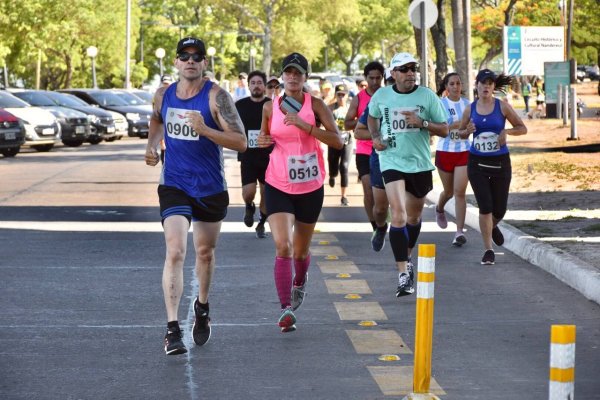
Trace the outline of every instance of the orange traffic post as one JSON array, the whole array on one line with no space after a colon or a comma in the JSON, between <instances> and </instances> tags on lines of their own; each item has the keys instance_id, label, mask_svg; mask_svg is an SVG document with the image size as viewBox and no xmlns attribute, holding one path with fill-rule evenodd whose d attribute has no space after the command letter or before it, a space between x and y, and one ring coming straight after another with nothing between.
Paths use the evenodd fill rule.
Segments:
<instances>
[{"instance_id":1,"label":"orange traffic post","mask_svg":"<svg viewBox=\"0 0 600 400\"><path fill-rule=\"evenodd\" d=\"M415 342L414 360L413 381L413 392L406 396L404 400L414 400L418 399L427 400L439 399L438 397L430 393L432 348L434 312L434 293L435 271L435 244L419 244L418 251L417 298L416 307Z\"/></svg>"},{"instance_id":2,"label":"orange traffic post","mask_svg":"<svg viewBox=\"0 0 600 400\"><path fill-rule=\"evenodd\" d=\"M550 365L549 390L549 400L570 400L574 399L575 351L576 325L551 325Z\"/></svg>"}]
</instances>

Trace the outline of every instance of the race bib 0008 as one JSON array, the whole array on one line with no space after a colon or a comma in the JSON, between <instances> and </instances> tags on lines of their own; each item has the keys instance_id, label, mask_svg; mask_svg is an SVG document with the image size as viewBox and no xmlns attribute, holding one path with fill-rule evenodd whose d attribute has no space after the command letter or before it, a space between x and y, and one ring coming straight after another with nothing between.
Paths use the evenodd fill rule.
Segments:
<instances>
[{"instance_id":1,"label":"race bib 0008","mask_svg":"<svg viewBox=\"0 0 600 400\"><path fill-rule=\"evenodd\" d=\"M418 114L419 109L412 107L401 107L390 110L390 115L391 133L416 133L420 132L420 128L409 125L406 120L406 116L401 112L415 112Z\"/></svg>"}]
</instances>

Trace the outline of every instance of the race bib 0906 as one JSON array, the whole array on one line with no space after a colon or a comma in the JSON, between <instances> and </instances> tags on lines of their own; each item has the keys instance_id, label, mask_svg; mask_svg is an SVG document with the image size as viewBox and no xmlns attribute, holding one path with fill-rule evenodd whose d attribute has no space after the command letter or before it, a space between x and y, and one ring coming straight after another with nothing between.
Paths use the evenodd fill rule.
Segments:
<instances>
[{"instance_id":1,"label":"race bib 0906","mask_svg":"<svg viewBox=\"0 0 600 400\"><path fill-rule=\"evenodd\" d=\"M199 136L197 132L193 130L191 126L186 125L186 119L185 114L191 110L175 108L169 107L167 111L165 125L167 134L170 138L182 140L199 140Z\"/></svg>"}]
</instances>

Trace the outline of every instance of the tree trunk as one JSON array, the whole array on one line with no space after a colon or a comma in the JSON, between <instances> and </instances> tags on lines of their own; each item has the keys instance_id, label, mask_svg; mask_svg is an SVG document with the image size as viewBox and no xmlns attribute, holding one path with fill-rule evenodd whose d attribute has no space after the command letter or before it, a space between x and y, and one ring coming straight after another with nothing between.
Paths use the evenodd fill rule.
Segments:
<instances>
[{"instance_id":1,"label":"tree trunk","mask_svg":"<svg viewBox=\"0 0 600 400\"><path fill-rule=\"evenodd\" d=\"M448 70L448 57L446 49L445 11L445 0L437 0L438 16L436 23L432 26L431 30L436 56L436 62L434 74L434 79L429 82L435 82L435 86L431 83L428 85L436 91L439 86L443 78L446 74Z\"/></svg>"},{"instance_id":2,"label":"tree trunk","mask_svg":"<svg viewBox=\"0 0 600 400\"><path fill-rule=\"evenodd\" d=\"M454 49L455 53L455 60L454 69L459 75L462 82L466 83L469 81L467 64L465 42L466 44L465 35L465 22L464 15L463 0L451 0L451 5Z\"/></svg>"}]
</instances>

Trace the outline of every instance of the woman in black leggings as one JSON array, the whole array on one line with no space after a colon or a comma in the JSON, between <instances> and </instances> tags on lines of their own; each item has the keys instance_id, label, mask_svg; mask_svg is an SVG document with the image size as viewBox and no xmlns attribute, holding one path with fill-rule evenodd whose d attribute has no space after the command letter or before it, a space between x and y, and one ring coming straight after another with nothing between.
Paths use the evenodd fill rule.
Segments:
<instances>
[{"instance_id":1,"label":"woman in black leggings","mask_svg":"<svg viewBox=\"0 0 600 400\"><path fill-rule=\"evenodd\" d=\"M476 79L477 99L465 109L461 123L459 135L463 138L467 138L473 133L467 170L470 183L475 195L479 209L479 223L485 249L481 264L490 265L495 264L495 255L493 250L492 241L500 247L504 242L504 237L497 225L502 219L506 213L509 190L512 172L509 151L507 145L507 135L523 135L527 133L527 129L521 119L509 104L494 97L494 91L502 91L512 83L512 77L503 74L497 75L489 69L482 69L477 75ZM506 120L510 122L512 128L505 128Z\"/></svg>"}]
</instances>

